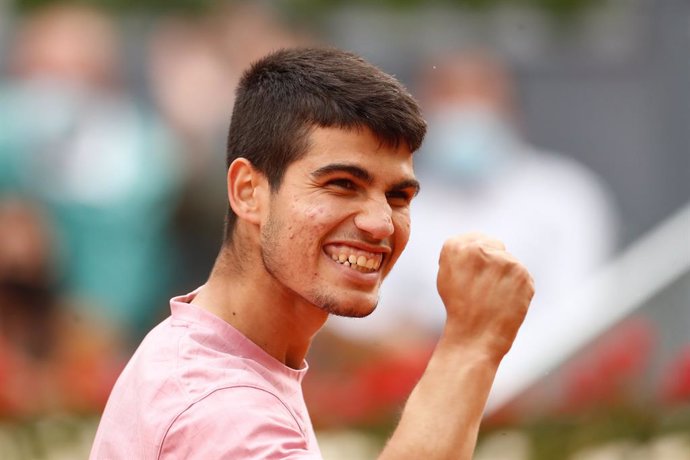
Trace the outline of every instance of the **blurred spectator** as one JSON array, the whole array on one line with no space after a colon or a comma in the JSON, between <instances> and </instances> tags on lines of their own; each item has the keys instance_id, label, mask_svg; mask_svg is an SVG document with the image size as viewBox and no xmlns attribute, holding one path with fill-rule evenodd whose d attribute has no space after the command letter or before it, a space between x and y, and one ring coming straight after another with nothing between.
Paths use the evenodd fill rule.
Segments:
<instances>
[{"instance_id":1,"label":"blurred spectator","mask_svg":"<svg viewBox=\"0 0 690 460\"><path fill-rule=\"evenodd\" d=\"M222 217L227 206L224 189L224 140L232 103L233 83L229 77L231 70L218 48L216 35L203 18L169 18L160 19L154 28L148 45L147 76L154 102L167 123L173 128L180 143L181 159L185 173L183 178L181 200L174 216L176 238L179 244L180 268L185 272L175 274L181 290L191 290L203 283L208 274L208 269L215 257L222 233Z\"/></svg>"},{"instance_id":2,"label":"blurred spectator","mask_svg":"<svg viewBox=\"0 0 690 460\"><path fill-rule=\"evenodd\" d=\"M224 159L224 151L217 152L218 143L224 144L231 110L234 100L234 91L242 72L253 61L281 47L293 46L305 40L277 19L269 8L257 4L244 2L233 4L225 8L219 6L209 14L200 17L178 16L162 17L155 26L149 44L148 75L155 100L163 115L177 131L183 141L195 151L202 149L203 155L187 157L191 167L195 167L209 155L215 155Z\"/></svg>"},{"instance_id":3,"label":"blurred spectator","mask_svg":"<svg viewBox=\"0 0 690 460\"><path fill-rule=\"evenodd\" d=\"M250 2L234 2L230 4L219 4L208 14L201 16L170 16L159 19L153 28L148 47L147 73L155 103L168 124L173 127L182 146L185 175L184 192L177 212L175 230L179 239L184 271L180 276L181 289L192 290L205 281L221 240L223 216L228 205L225 190L225 141L234 98L234 92L242 72L253 61L278 48L293 46L306 40L282 23L270 8L264 5Z\"/></svg>"},{"instance_id":4,"label":"blurred spectator","mask_svg":"<svg viewBox=\"0 0 690 460\"><path fill-rule=\"evenodd\" d=\"M121 62L119 36L110 18L97 10L86 6L55 5L37 11L20 23L9 50L8 78L0 88L0 193L16 191L30 195L44 204L54 219L66 286L86 306L97 309L104 317L137 337L140 332L147 329L166 290L171 265L169 236L171 213L175 203L180 168L170 133L151 112L137 103L125 88Z\"/></svg>"},{"instance_id":5,"label":"blurred spectator","mask_svg":"<svg viewBox=\"0 0 690 460\"><path fill-rule=\"evenodd\" d=\"M52 229L49 221L39 208L24 201L6 198L0 201L0 416L18 418L66 410L96 413L101 410L123 363L117 338L109 329L71 310L57 290Z\"/></svg>"},{"instance_id":6,"label":"blurred spectator","mask_svg":"<svg viewBox=\"0 0 690 460\"><path fill-rule=\"evenodd\" d=\"M608 258L614 248L616 231L616 217L609 194L594 174L566 156L541 150L528 144L520 135L517 123L513 83L502 63L490 55L479 52L466 52L441 57L433 61L422 77L419 92L429 125L429 131L421 151L416 156L416 170L422 184L422 191L412 204L412 233L407 249L383 286L380 305L371 317L362 322L335 318L330 322L333 329L354 338L373 339L405 330L403 337L434 336L444 322L445 310L435 288L436 261L443 242L450 235L471 231L486 233L504 241L508 250L525 263L535 280L537 291L520 336L539 333L529 328L558 315L558 305Z\"/></svg>"}]
</instances>

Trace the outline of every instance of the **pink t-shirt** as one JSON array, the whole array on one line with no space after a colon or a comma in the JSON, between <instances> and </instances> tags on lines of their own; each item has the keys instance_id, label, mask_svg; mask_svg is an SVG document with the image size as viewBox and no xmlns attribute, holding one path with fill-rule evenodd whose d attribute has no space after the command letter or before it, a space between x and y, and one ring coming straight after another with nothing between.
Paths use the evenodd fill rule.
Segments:
<instances>
[{"instance_id":1,"label":"pink t-shirt","mask_svg":"<svg viewBox=\"0 0 690 460\"><path fill-rule=\"evenodd\" d=\"M149 333L135 353L115 384L101 419L90 456L91 460L204 459L322 459L302 396L301 381L307 370L306 362L301 370L291 369L268 354L226 322L207 311L190 304L193 294L171 299L171 315Z\"/></svg>"}]
</instances>

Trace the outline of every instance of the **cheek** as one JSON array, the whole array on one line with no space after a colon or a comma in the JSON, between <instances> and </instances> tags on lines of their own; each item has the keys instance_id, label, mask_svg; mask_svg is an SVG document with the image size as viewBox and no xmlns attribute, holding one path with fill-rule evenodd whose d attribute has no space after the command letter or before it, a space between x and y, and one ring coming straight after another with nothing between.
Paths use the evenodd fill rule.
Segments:
<instances>
[{"instance_id":1,"label":"cheek","mask_svg":"<svg viewBox=\"0 0 690 460\"><path fill-rule=\"evenodd\" d=\"M323 206L318 205L316 206L309 206L304 209L303 214L308 220L320 220L323 216L327 214L327 209Z\"/></svg>"},{"instance_id":2,"label":"cheek","mask_svg":"<svg viewBox=\"0 0 690 460\"><path fill-rule=\"evenodd\" d=\"M287 211L281 215L279 232L287 239L296 242L302 239L308 239L312 238L316 232L316 225L325 211L323 207L306 207L300 206L293 201L285 207Z\"/></svg>"},{"instance_id":3,"label":"cheek","mask_svg":"<svg viewBox=\"0 0 690 460\"><path fill-rule=\"evenodd\" d=\"M338 216L333 210L338 208L324 206L312 206L302 209L298 218L301 219L303 229L312 236L320 235L325 230L326 230L338 220Z\"/></svg>"},{"instance_id":4,"label":"cheek","mask_svg":"<svg viewBox=\"0 0 690 460\"><path fill-rule=\"evenodd\" d=\"M406 245L410 235L411 225L409 211L403 211L393 217L393 222L395 230L395 235L396 243L401 246L400 251Z\"/></svg>"},{"instance_id":5,"label":"cheek","mask_svg":"<svg viewBox=\"0 0 690 460\"><path fill-rule=\"evenodd\" d=\"M318 242L323 239L326 232L327 226L325 217L327 213L324 207L317 207L301 208L290 204L292 210L283 222L284 226L282 232L285 237L285 243L287 243L287 250L291 253L291 257L310 260L321 252L321 248Z\"/></svg>"}]
</instances>

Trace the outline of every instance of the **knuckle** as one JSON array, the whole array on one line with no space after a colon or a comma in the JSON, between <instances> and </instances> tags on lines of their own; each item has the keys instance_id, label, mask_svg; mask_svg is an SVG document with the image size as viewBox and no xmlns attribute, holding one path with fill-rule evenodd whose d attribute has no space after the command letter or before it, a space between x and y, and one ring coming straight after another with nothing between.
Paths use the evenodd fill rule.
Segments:
<instances>
[{"instance_id":1,"label":"knuckle","mask_svg":"<svg viewBox=\"0 0 690 460\"><path fill-rule=\"evenodd\" d=\"M501 261L502 268L506 273L515 274L520 277L522 265L516 260L512 258L508 257L503 257Z\"/></svg>"},{"instance_id":2,"label":"knuckle","mask_svg":"<svg viewBox=\"0 0 690 460\"><path fill-rule=\"evenodd\" d=\"M457 250L458 247L460 243L457 239L458 238L448 238L443 244L442 248L442 252L447 253L451 253Z\"/></svg>"}]
</instances>

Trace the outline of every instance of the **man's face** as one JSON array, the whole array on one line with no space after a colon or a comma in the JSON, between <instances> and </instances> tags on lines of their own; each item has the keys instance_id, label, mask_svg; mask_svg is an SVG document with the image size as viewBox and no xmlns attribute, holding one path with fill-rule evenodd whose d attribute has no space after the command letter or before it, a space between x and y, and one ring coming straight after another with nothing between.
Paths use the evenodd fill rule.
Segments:
<instances>
[{"instance_id":1,"label":"man's face","mask_svg":"<svg viewBox=\"0 0 690 460\"><path fill-rule=\"evenodd\" d=\"M380 284L389 272L408 241L410 229L409 204L419 188L414 176L411 152L404 143L395 148L385 146L368 130L345 130L334 128L315 128L310 136L309 149L305 156L288 166L280 188L271 195L269 214L261 230L262 259L268 273L294 295L324 310L337 315L359 317L369 315L376 306Z\"/></svg>"}]
</instances>

